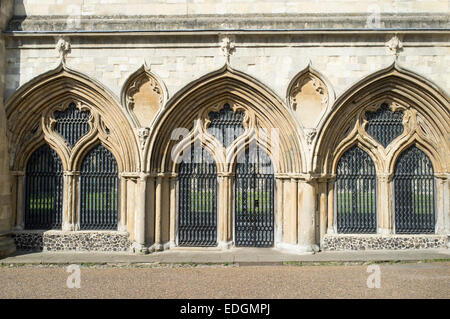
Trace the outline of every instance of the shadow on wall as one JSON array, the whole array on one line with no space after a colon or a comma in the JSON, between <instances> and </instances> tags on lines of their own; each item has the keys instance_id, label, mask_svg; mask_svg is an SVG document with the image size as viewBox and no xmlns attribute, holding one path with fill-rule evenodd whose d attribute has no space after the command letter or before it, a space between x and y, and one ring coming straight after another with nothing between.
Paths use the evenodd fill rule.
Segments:
<instances>
[{"instance_id":1,"label":"shadow on wall","mask_svg":"<svg viewBox=\"0 0 450 319\"><path fill-rule=\"evenodd\" d=\"M20 49L16 48L15 43L10 39L6 38L6 60L5 69L4 102L19 88L21 81L21 58ZM24 0L12 0L14 3L14 9L13 16L7 24L5 30L6 32L17 31L23 31L22 25L27 17Z\"/></svg>"}]
</instances>

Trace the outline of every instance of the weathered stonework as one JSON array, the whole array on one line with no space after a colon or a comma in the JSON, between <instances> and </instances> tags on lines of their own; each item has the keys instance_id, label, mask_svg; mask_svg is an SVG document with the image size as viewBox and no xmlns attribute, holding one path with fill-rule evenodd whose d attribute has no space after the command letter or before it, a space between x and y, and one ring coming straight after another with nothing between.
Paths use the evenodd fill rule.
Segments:
<instances>
[{"instance_id":1,"label":"weathered stonework","mask_svg":"<svg viewBox=\"0 0 450 319\"><path fill-rule=\"evenodd\" d=\"M388 236L376 235L325 235L321 246L322 250L331 251L354 250L394 250L417 249L440 248L447 248L448 238L447 236L428 235L392 235Z\"/></svg>"},{"instance_id":2,"label":"weathered stonework","mask_svg":"<svg viewBox=\"0 0 450 319\"><path fill-rule=\"evenodd\" d=\"M304 251L315 250L321 242L326 249L404 249L420 247L442 247L450 231L449 171L450 93L449 35L450 23L447 3L438 0L406 1L379 0L378 15L366 2L354 0L328 0L325 6L320 2L280 0L212 1L72 0L3 0L0 41L0 206L0 252L11 252L11 231L24 228L26 169L31 153L46 142L61 158L64 173L62 231L16 232L15 237L20 249L74 250L127 250L132 243L136 251L159 250L177 246L178 226L178 164L174 159L194 141L201 142L217 162L217 243L219 247L232 247L234 238L233 210L236 155L254 142L265 147L274 164L275 191L274 196L274 246L300 248ZM336 235L335 183L336 165L343 152L356 145L368 152L376 167L377 197L377 235L357 237ZM434 167L436 235L402 237L395 235L395 215L392 175L399 155L413 144L427 154ZM117 218L119 232L77 232L80 214L80 166L89 150L98 143L104 145L116 157L119 175ZM52 126L53 113L72 102L88 110L92 116L89 132L72 147L66 144ZM367 133L365 113L376 111L384 102L404 113L404 132L384 147ZM244 132L228 145L221 145L217 137L208 133L208 112L219 109L226 104L245 113ZM179 128L186 130L178 140L171 135Z\"/></svg>"},{"instance_id":3,"label":"weathered stonework","mask_svg":"<svg viewBox=\"0 0 450 319\"><path fill-rule=\"evenodd\" d=\"M121 233L104 231L69 232L51 231L21 231L13 234L17 249L20 251L42 251L69 251L73 250L78 251L129 251L131 244L129 235L125 233Z\"/></svg>"}]
</instances>

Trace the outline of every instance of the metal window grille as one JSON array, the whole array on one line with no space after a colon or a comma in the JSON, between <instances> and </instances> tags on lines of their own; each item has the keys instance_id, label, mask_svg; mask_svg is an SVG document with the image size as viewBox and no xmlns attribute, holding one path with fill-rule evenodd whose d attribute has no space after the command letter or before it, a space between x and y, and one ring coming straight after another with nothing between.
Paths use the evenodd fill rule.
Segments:
<instances>
[{"instance_id":1,"label":"metal window grille","mask_svg":"<svg viewBox=\"0 0 450 319\"><path fill-rule=\"evenodd\" d=\"M227 148L235 139L237 137L243 134L244 130L243 122L244 116L244 112L234 112L231 108L229 104L225 104L223 108L218 112L211 112L208 114L211 122L209 127L207 131L212 135L216 137Z\"/></svg>"},{"instance_id":2,"label":"metal window grille","mask_svg":"<svg viewBox=\"0 0 450 319\"><path fill-rule=\"evenodd\" d=\"M273 246L274 240L274 181L273 166L270 157L258 147L249 147L240 155L236 164L235 183L235 246L256 247L269 247Z\"/></svg>"},{"instance_id":3,"label":"metal window grille","mask_svg":"<svg viewBox=\"0 0 450 319\"><path fill-rule=\"evenodd\" d=\"M366 112L366 118L368 122L366 129L367 133L374 137L374 138L386 148L394 139L403 133L404 129L402 121L403 121L403 112L398 111L394 112L390 109L387 103L383 103L377 111L373 112Z\"/></svg>"},{"instance_id":4,"label":"metal window grille","mask_svg":"<svg viewBox=\"0 0 450 319\"><path fill-rule=\"evenodd\" d=\"M116 230L118 219L118 170L116 161L113 155L103 145L99 144L88 153L83 160L81 167L80 178L80 229L85 230Z\"/></svg>"},{"instance_id":5,"label":"metal window grille","mask_svg":"<svg viewBox=\"0 0 450 319\"><path fill-rule=\"evenodd\" d=\"M80 138L88 133L90 128L88 122L90 115L90 111L81 111L77 108L75 103L70 103L69 107L63 111L54 111L54 118L56 121L54 128L55 132L59 133L68 143L72 148Z\"/></svg>"},{"instance_id":6,"label":"metal window grille","mask_svg":"<svg viewBox=\"0 0 450 319\"><path fill-rule=\"evenodd\" d=\"M56 229L61 227L62 221L63 178L63 172L61 160L55 151L46 144L37 149L31 156L27 163L25 179L25 202L24 229Z\"/></svg>"},{"instance_id":7,"label":"metal window grille","mask_svg":"<svg viewBox=\"0 0 450 319\"><path fill-rule=\"evenodd\" d=\"M215 246L217 243L217 170L215 162L209 152L200 147L191 147L190 161L182 162L179 167L178 179L179 193L179 210L178 233L178 244L181 246Z\"/></svg>"},{"instance_id":8,"label":"metal window grille","mask_svg":"<svg viewBox=\"0 0 450 319\"><path fill-rule=\"evenodd\" d=\"M338 233L376 233L376 174L375 167L371 159L367 153L358 147L354 146L345 152L340 159L338 164L335 184L336 190L337 226Z\"/></svg>"},{"instance_id":9,"label":"metal window grille","mask_svg":"<svg viewBox=\"0 0 450 319\"><path fill-rule=\"evenodd\" d=\"M413 146L404 151L400 156L396 164L394 174L395 213L395 233L404 234L435 233L435 210L434 201L435 197L434 192L434 177L432 164L427 155L417 147Z\"/></svg>"}]
</instances>

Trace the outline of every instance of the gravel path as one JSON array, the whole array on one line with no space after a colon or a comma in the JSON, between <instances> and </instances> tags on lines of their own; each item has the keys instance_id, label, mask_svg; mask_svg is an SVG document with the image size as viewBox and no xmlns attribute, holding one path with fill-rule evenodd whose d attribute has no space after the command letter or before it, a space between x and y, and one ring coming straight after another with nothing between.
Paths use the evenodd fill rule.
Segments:
<instances>
[{"instance_id":1,"label":"gravel path","mask_svg":"<svg viewBox=\"0 0 450 319\"><path fill-rule=\"evenodd\" d=\"M367 289L367 279L370 274L365 265L285 266L193 266L125 267L98 266L88 267L81 267L81 289L67 289L66 282L69 275L65 266L0 266L0 298L450 298L450 262L428 263L384 264L380 265L381 275L381 288Z\"/></svg>"}]
</instances>

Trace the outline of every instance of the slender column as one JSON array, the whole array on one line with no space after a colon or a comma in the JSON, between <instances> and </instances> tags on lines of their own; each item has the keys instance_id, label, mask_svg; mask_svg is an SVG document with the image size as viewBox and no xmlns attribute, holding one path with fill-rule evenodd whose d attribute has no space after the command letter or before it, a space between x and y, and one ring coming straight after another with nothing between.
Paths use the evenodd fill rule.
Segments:
<instances>
[{"instance_id":1,"label":"slender column","mask_svg":"<svg viewBox=\"0 0 450 319\"><path fill-rule=\"evenodd\" d=\"M155 244L155 201L155 177L151 176L147 177L146 206L146 214L145 218L146 224L146 242L149 246Z\"/></svg>"},{"instance_id":2,"label":"slender column","mask_svg":"<svg viewBox=\"0 0 450 319\"><path fill-rule=\"evenodd\" d=\"M62 224L62 231L73 231L79 229L79 216L76 215L78 202L79 202L78 197L79 192L78 189L78 182L80 173L76 171L64 171L64 186L63 201Z\"/></svg>"},{"instance_id":3,"label":"slender column","mask_svg":"<svg viewBox=\"0 0 450 319\"><path fill-rule=\"evenodd\" d=\"M327 185L328 190L328 194L327 195L328 199L327 212L328 210L327 227L327 233L330 234L334 234L334 183L334 179L328 181L328 187Z\"/></svg>"},{"instance_id":4,"label":"slender column","mask_svg":"<svg viewBox=\"0 0 450 319\"><path fill-rule=\"evenodd\" d=\"M163 199L162 188L162 178L163 177L159 176L156 178L155 201L155 250L161 250L162 248L162 203Z\"/></svg>"},{"instance_id":5,"label":"slender column","mask_svg":"<svg viewBox=\"0 0 450 319\"><path fill-rule=\"evenodd\" d=\"M285 181L284 190L285 205L284 221L284 225L285 225L283 234L284 236L284 242L288 244L297 244L297 239L298 221L297 223L298 215L298 199L297 184L297 180L293 178Z\"/></svg>"},{"instance_id":6,"label":"slender column","mask_svg":"<svg viewBox=\"0 0 450 319\"><path fill-rule=\"evenodd\" d=\"M276 226L275 224L276 229L275 236L275 245L276 245L283 242L283 227L284 229L283 220L283 202L284 204L283 198L284 186L283 179L279 178L276 178L276 205L275 220Z\"/></svg>"},{"instance_id":7,"label":"slender column","mask_svg":"<svg viewBox=\"0 0 450 319\"><path fill-rule=\"evenodd\" d=\"M316 203L316 191L317 183L312 181L300 181L299 186L299 212L298 243L301 248L307 251L311 251L316 250L315 239L315 225Z\"/></svg>"},{"instance_id":8,"label":"slender column","mask_svg":"<svg viewBox=\"0 0 450 319\"><path fill-rule=\"evenodd\" d=\"M118 230L121 232L126 232L127 226L127 180L122 175L120 178L120 212L118 224Z\"/></svg>"},{"instance_id":9,"label":"slender column","mask_svg":"<svg viewBox=\"0 0 450 319\"><path fill-rule=\"evenodd\" d=\"M146 200L146 196L147 174L140 174L138 181L138 191L137 206L135 211L134 236L134 245L133 249L137 252L145 252L145 220Z\"/></svg>"},{"instance_id":10,"label":"slender column","mask_svg":"<svg viewBox=\"0 0 450 319\"><path fill-rule=\"evenodd\" d=\"M377 200L378 227L378 233L386 235L387 234L391 234L393 231L393 226L392 219L393 221L392 210L392 174L380 174L377 176L378 186Z\"/></svg>"},{"instance_id":11,"label":"slender column","mask_svg":"<svg viewBox=\"0 0 450 319\"><path fill-rule=\"evenodd\" d=\"M24 192L24 178L25 172L21 171L12 172L13 177L12 180L13 181L12 186L12 201L13 221L12 220L13 225L13 229L18 230L23 230L24 226L24 218L23 214L24 210L23 204Z\"/></svg>"},{"instance_id":12,"label":"slender column","mask_svg":"<svg viewBox=\"0 0 450 319\"><path fill-rule=\"evenodd\" d=\"M226 248L230 248L233 235L232 230L233 230L232 219L232 214L233 210L232 203L232 191L231 187L232 183L232 178L231 174L218 174L218 229L218 243L219 247Z\"/></svg>"},{"instance_id":13,"label":"slender column","mask_svg":"<svg viewBox=\"0 0 450 319\"><path fill-rule=\"evenodd\" d=\"M450 183L449 174L435 174L436 188L436 197L435 201L436 205L436 210L435 212L437 221L436 234L450 236L450 202L449 197ZM447 244L450 245L450 242Z\"/></svg>"},{"instance_id":14,"label":"slender column","mask_svg":"<svg viewBox=\"0 0 450 319\"><path fill-rule=\"evenodd\" d=\"M176 245L176 212L177 206L176 191L177 181L176 177L171 177L170 180L170 222L169 241L170 247L175 247Z\"/></svg>"},{"instance_id":15,"label":"slender column","mask_svg":"<svg viewBox=\"0 0 450 319\"><path fill-rule=\"evenodd\" d=\"M328 185L327 181L321 181L319 184L319 192L320 196L319 201L319 212L320 210L319 217L319 222L320 226L319 231L319 243L321 243L326 233L327 229L327 224L328 204L327 195L328 188L327 190Z\"/></svg>"}]
</instances>

